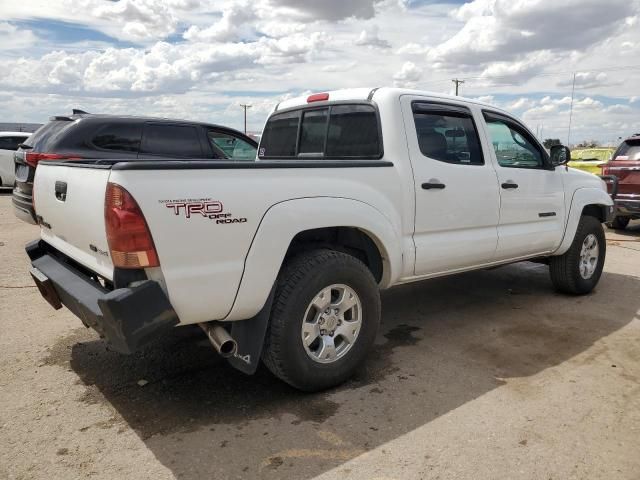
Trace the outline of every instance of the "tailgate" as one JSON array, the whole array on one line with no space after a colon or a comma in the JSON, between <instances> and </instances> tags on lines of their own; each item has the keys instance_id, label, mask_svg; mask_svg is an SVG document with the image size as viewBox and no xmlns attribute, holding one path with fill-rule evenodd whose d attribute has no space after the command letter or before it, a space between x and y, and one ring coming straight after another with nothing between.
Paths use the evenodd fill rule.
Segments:
<instances>
[{"instance_id":1,"label":"tailgate","mask_svg":"<svg viewBox=\"0 0 640 480\"><path fill-rule=\"evenodd\" d=\"M105 193L110 173L110 166L62 163L49 164L41 162L36 170L34 186L34 201L37 218L41 226L41 239L89 269L110 280L113 276L113 266L109 255L104 218Z\"/></svg>"},{"instance_id":2,"label":"tailgate","mask_svg":"<svg viewBox=\"0 0 640 480\"><path fill-rule=\"evenodd\" d=\"M626 196L629 195L640 195L640 161L620 160L610 161L608 165L608 173L612 174L618 177L618 194Z\"/></svg>"}]
</instances>

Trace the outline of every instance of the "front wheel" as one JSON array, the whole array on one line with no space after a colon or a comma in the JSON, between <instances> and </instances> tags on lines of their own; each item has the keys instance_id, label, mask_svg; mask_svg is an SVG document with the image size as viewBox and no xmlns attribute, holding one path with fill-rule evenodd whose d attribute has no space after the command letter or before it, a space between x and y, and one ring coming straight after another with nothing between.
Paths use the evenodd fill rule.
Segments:
<instances>
[{"instance_id":1,"label":"front wheel","mask_svg":"<svg viewBox=\"0 0 640 480\"><path fill-rule=\"evenodd\" d=\"M351 376L364 359L375 338L380 319L380 297L376 282L368 268L358 259L345 253L322 249L304 253L288 261L279 276L262 358L267 367L278 377L296 388L307 391L317 391L340 384Z\"/></svg>"},{"instance_id":2,"label":"front wheel","mask_svg":"<svg viewBox=\"0 0 640 480\"><path fill-rule=\"evenodd\" d=\"M556 289L564 293L579 294L585 294L591 292L598 282L602 273L606 255L606 242L603 227L597 218L590 216L583 216L580 220L574 239L568 251L560 256L551 257L549 266L551 279Z\"/></svg>"}]
</instances>

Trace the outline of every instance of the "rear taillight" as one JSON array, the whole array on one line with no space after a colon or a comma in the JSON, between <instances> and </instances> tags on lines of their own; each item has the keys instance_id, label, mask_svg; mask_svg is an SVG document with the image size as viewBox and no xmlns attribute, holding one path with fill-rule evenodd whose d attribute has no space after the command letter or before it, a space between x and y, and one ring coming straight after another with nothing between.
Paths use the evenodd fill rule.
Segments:
<instances>
[{"instance_id":1,"label":"rear taillight","mask_svg":"<svg viewBox=\"0 0 640 480\"><path fill-rule=\"evenodd\" d=\"M602 171L602 175L609 175L609 165L607 163L599 165Z\"/></svg>"},{"instance_id":2,"label":"rear taillight","mask_svg":"<svg viewBox=\"0 0 640 480\"><path fill-rule=\"evenodd\" d=\"M24 155L25 162L29 165L35 168L40 161L45 160L79 160L83 158L77 155L65 154L43 153L37 152L26 152Z\"/></svg>"},{"instance_id":3,"label":"rear taillight","mask_svg":"<svg viewBox=\"0 0 640 480\"><path fill-rule=\"evenodd\" d=\"M137 203L128 191L119 185L112 183L108 183L105 198L105 218L107 239L112 258L113 266L121 268L142 268L159 266L159 261L152 237L144 217Z\"/></svg>"}]
</instances>

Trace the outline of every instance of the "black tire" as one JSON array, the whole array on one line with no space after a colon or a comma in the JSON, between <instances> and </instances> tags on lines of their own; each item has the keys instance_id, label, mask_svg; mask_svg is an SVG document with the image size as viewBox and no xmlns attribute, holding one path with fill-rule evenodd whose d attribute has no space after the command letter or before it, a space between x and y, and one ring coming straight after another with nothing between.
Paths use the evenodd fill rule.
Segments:
<instances>
[{"instance_id":1,"label":"black tire","mask_svg":"<svg viewBox=\"0 0 640 480\"><path fill-rule=\"evenodd\" d=\"M551 278L555 288L560 292L579 295L591 292L598 282L601 276L606 256L606 244L603 226L597 218L590 216L582 216L572 243L568 251L562 255L551 257L549 265ZM580 256L583 243L590 233L597 238L599 252L595 270L590 278L584 279L580 272Z\"/></svg>"},{"instance_id":2,"label":"black tire","mask_svg":"<svg viewBox=\"0 0 640 480\"><path fill-rule=\"evenodd\" d=\"M617 216L610 222L606 224L610 228L618 230L625 230L628 225L630 221L630 217L625 217Z\"/></svg>"},{"instance_id":3,"label":"black tire","mask_svg":"<svg viewBox=\"0 0 640 480\"><path fill-rule=\"evenodd\" d=\"M278 278L269 326L266 334L262 360L272 373L285 382L298 389L305 391L318 391L338 385L348 379L363 361L375 339L381 316L380 297L378 286L369 269L358 259L345 253L326 249L319 249L303 253L287 261ZM330 363L325 364L316 362L307 354L301 338L301 330L306 311L314 297L323 289L334 284L344 284L355 291L360 300L362 308L362 322L359 333L349 350L341 357Z\"/></svg>"}]
</instances>

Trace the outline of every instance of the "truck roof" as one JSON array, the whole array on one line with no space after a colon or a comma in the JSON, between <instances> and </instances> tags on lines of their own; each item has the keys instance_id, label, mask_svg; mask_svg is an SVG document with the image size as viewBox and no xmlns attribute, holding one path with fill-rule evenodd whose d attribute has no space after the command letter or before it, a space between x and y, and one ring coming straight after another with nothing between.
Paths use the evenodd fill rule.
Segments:
<instances>
[{"instance_id":1,"label":"truck roof","mask_svg":"<svg viewBox=\"0 0 640 480\"><path fill-rule=\"evenodd\" d=\"M365 87L363 88L356 88L333 90L322 92L323 95L328 95L328 101L366 101L382 95L399 97L403 95L419 95L440 98L446 100L462 101L479 105L490 107L494 109L501 110L500 108L490 104L473 99L434 92L421 90L392 87ZM308 93L308 94L285 100L281 102L276 106L275 111L306 105L309 103L308 98L312 95L321 95L316 93Z\"/></svg>"}]
</instances>

